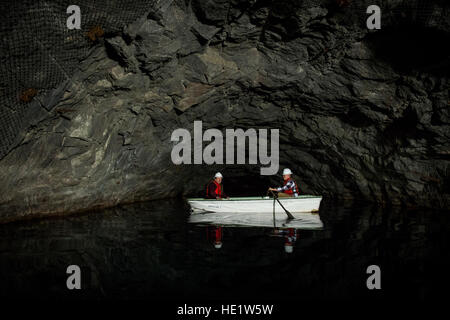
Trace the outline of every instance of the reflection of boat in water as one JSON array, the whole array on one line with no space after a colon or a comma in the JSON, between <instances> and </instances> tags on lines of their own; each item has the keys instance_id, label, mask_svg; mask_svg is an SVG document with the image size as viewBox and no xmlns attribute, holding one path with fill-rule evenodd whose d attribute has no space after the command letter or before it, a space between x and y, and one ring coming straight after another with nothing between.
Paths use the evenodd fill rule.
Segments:
<instances>
[{"instance_id":1,"label":"reflection of boat in water","mask_svg":"<svg viewBox=\"0 0 450 320\"><path fill-rule=\"evenodd\" d=\"M318 214L312 213L299 213L291 212L295 219L287 219L285 212L275 214L275 220L272 212L270 213L264 212L262 213L258 212L254 213L244 212L213 213L194 213L190 215L189 222L191 223L211 225L232 226L270 227L271 228L276 227L301 229L304 230L317 230L323 228L323 224Z\"/></svg>"},{"instance_id":2,"label":"reflection of boat in water","mask_svg":"<svg viewBox=\"0 0 450 320\"><path fill-rule=\"evenodd\" d=\"M294 228L274 228L272 231L271 236L281 237L284 238L284 248L286 253L293 253L294 245L298 238L299 231ZM221 249L223 242L223 226L210 225L206 227L206 236L207 240L212 242L215 249Z\"/></svg>"},{"instance_id":3,"label":"reflection of boat in water","mask_svg":"<svg viewBox=\"0 0 450 320\"><path fill-rule=\"evenodd\" d=\"M187 199L191 207L193 212L234 212L249 213L268 212L272 213L274 209L274 202L273 198L267 197L232 197L232 198L224 200L197 198L191 198ZM279 200L286 209L290 212L313 212L318 211L322 198L321 196L301 195L301 196L289 198L279 198ZM277 203L275 205L275 212L283 213L284 209Z\"/></svg>"}]
</instances>

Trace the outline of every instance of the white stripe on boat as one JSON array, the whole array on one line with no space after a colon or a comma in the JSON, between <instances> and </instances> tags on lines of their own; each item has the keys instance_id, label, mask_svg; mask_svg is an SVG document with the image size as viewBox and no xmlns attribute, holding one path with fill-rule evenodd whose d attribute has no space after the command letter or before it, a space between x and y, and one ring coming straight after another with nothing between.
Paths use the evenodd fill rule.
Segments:
<instances>
[{"instance_id":1,"label":"white stripe on boat","mask_svg":"<svg viewBox=\"0 0 450 320\"><path fill-rule=\"evenodd\" d=\"M209 212L249 212L253 213L257 212L262 213L273 213L273 198L265 197L234 197L227 200L221 200L198 198L191 198L187 199L194 213ZM289 198L279 198L280 201L285 208L291 213L302 212L311 212L318 211L319 209L322 196L302 195L301 196ZM275 202L275 213L285 213L285 212L278 202Z\"/></svg>"}]
</instances>

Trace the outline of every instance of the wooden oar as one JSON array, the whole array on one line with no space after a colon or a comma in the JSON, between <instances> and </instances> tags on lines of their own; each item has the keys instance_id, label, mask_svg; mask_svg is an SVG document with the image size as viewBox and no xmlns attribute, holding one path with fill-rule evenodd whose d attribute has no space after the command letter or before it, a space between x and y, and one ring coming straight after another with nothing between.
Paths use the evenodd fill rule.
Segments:
<instances>
[{"instance_id":1,"label":"wooden oar","mask_svg":"<svg viewBox=\"0 0 450 320\"><path fill-rule=\"evenodd\" d=\"M276 229L276 225L275 214L275 198L274 196L273 207L273 216L274 230Z\"/></svg>"},{"instance_id":2,"label":"wooden oar","mask_svg":"<svg viewBox=\"0 0 450 320\"><path fill-rule=\"evenodd\" d=\"M275 195L270 189L270 191L272 194L274 198L280 205L284 210L288 217L288 219L295 219L295 218L281 203L278 198L278 195Z\"/></svg>"}]
</instances>

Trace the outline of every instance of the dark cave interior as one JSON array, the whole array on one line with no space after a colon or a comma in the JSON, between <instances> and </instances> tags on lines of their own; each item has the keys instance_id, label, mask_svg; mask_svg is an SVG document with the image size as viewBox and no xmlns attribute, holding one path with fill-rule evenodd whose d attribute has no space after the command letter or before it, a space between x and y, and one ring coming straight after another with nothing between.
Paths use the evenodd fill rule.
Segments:
<instances>
[{"instance_id":1,"label":"dark cave interior","mask_svg":"<svg viewBox=\"0 0 450 320\"><path fill-rule=\"evenodd\" d=\"M449 49L450 39L450 33L434 28L427 28L422 26L412 25L403 25L383 28L377 32L369 33L366 40L373 51L376 57L392 66L393 68L402 73L409 74L420 72L424 72L438 76L447 76L450 70L450 53Z\"/></svg>"}]
</instances>

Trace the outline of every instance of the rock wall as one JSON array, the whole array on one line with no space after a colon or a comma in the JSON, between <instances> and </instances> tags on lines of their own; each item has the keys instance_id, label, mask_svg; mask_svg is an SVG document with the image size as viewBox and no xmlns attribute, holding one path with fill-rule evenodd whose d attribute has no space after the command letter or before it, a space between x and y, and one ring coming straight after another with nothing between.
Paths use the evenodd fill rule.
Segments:
<instances>
[{"instance_id":1,"label":"rock wall","mask_svg":"<svg viewBox=\"0 0 450 320\"><path fill-rule=\"evenodd\" d=\"M129 202L198 193L215 170L221 170L229 178L248 182L248 176L257 178L260 167L252 165L215 166L193 165L172 165L170 158L172 131L177 128L192 128L194 120L202 120L204 128L280 128L280 166L291 167L303 192L341 198L354 198L377 202L447 208L450 203L450 156L448 52L443 50L450 37L448 24L419 20L412 10L397 20L397 10L384 13L382 31L370 32L365 28L365 4L351 5L351 1L270 1L176 0L164 13L147 15L125 28L121 34L106 36L81 62L70 80L44 96L40 100L53 107L33 109L27 115L33 122L22 134L23 139L0 161L0 220L4 221L91 209ZM431 8L445 18L438 21L448 21L448 5L438 1ZM277 181L279 177L263 178L264 187ZM394 7L399 1L384 1Z\"/></svg>"}]
</instances>

